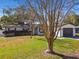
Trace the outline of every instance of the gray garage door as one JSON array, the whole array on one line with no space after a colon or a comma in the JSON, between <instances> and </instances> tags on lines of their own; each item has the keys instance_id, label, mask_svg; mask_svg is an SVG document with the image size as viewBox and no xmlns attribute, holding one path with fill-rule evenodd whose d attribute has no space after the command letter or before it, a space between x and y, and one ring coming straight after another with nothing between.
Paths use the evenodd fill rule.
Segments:
<instances>
[{"instance_id":1,"label":"gray garage door","mask_svg":"<svg viewBox=\"0 0 79 59\"><path fill-rule=\"evenodd\" d=\"M73 28L63 28L63 37L69 37L73 36Z\"/></svg>"}]
</instances>

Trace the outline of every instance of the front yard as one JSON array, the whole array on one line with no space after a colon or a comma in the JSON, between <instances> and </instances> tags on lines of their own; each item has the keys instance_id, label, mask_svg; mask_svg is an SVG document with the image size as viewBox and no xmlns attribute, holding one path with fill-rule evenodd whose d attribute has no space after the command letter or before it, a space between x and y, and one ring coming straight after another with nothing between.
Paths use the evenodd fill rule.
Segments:
<instances>
[{"instance_id":1,"label":"front yard","mask_svg":"<svg viewBox=\"0 0 79 59\"><path fill-rule=\"evenodd\" d=\"M66 39L62 40L64 39L61 40L61 39L56 40L54 44L54 49L57 53L64 54L64 56L62 57L55 55L48 55L43 52L45 51L47 47L47 43L44 37L42 36L34 36L32 39L28 36L22 36L20 37L0 37L0 59L63 59L72 58L70 59L74 58L75 59L76 58L77 59L77 58L79 55L79 41L78 40Z\"/></svg>"}]
</instances>

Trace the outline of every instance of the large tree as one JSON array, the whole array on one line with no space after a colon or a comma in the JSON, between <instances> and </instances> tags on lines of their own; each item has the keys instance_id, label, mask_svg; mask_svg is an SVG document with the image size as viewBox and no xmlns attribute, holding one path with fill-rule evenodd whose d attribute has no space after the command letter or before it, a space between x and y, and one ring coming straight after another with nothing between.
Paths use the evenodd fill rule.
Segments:
<instances>
[{"instance_id":1,"label":"large tree","mask_svg":"<svg viewBox=\"0 0 79 59\"><path fill-rule=\"evenodd\" d=\"M33 12L34 13L36 18L39 19L40 23L42 27L42 29L44 33L44 35L47 40L48 44L48 48L47 52L49 53L53 53L53 46L54 42L57 38L58 33L61 28L61 27L63 24L64 20L67 20L65 19L66 17L70 12L70 10L72 10L75 6L75 5L79 4L79 0L26 0L26 5L27 3L28 1L28 3L27 7L28 5L30 9L31 8Z\"/></svg>"},{"instance_id":2,"label":"large tree","mask_svg":"<svg viewBox=\"0 0 79 59\"><path fill-rule=\"evenodd\" d=\"M0 22L2 23L0 24L6 25L10 25L15 23L13 18L15 17L11 16L2 16Z\"/></svg>"},{"instance_id":3,"label":"large tree","mask_svg":"<svg viewBox=\"0 0 79 59\"><path fill-rule=\"evenodd\" d=\"M69 24L79 25L79 15L75 14L77 13L71 12L67 17L65 21L64 22L64 23Z\"/></svg>"},{"instance_id":4,"label":"large tree","mask_svg":"<svg viewBox=\"0 0 79 59\"><path fill-rule=\"evenodd\" d=\"M1 18L1 22L5 24L3 25L9 25L17 23L14 21L16 21L15 10L14 8L6 8L4 9L3 10L3 16Z\"/></svg>"},{"instance_id":5,"label":"large tree","mask_svg":"<svg viewBox=\"0 0 79 59\"><path fill-rule=\"evenodd\" d=\"M5 25L10 24L17 24L15 23L19 24L18 23L23 21L27 19L28 17L26 12L28 11L23 7L25 6L19 6L15 8L7 8L3 9L3 14L5 15L1 17L1 22L5 24Z\"/></svg>"},{"instance_id":6,"label":"large tree","mask_svg":"<svg viewBox=\"0 0 79 59\"><path fill-rule=\"evenodd\" d=\"M15 9L15 14L14 14L17 18L18 20L15 21L23 21L27 19L26 14L27 16L27 11L25 7L24 6L20 6L16 8Z\"/></svg>"}]
</instances>

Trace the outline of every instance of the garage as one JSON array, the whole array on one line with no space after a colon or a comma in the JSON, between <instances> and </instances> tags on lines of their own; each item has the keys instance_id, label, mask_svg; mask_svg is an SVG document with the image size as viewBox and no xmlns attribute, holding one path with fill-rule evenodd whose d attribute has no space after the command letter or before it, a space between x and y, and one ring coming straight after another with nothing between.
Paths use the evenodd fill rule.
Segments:
<instances>
[{"instance_id":1,"label":"garage","mask_svg":"<svg viewBox=\"0 0 79 59\"><path fill-rule=\"evenodd\" d=\"M73 36L73 28L63 28L63 37L69 37Z\"/></svg>"},{"instance_id":2,"label":"garage","mask_svg":"<svg viewBox=\"0 0 79 59\"><path fill-rule=\"evenodd\" d=\"M70 37L75 36L75 25L69 24L65 24L67 25L64 25L61 27L60 34L61 37Z\"/></svg>"}]
</instances>

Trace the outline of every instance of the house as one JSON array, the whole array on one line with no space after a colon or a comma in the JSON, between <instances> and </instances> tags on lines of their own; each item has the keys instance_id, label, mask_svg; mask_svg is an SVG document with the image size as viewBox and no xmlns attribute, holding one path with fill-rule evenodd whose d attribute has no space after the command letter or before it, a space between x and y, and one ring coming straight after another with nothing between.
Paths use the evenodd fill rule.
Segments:
<instances>
[{"instance_id":1,"label":"house","mask_svg":"<svg viewBox=\"0 0 79 59\"><path fill-rule=\"evenodd\" d=\"M32 21L28 20L23 21L25 20L21 21L16 24L12 25L13 24L9 25L5 25L4 28L3 34L6 36L17 36L22 35L20 36L25 35L30 35L31 34L31 30L30 27L31 29L30 22Z\"/></svg>"},{"instance_id":2,"label":"house","mask_svg":"<svg viewBox=\"0 0 79 59\"><path fill-rule=\"evenodd\" d=\"M29 29L29 25L27 24L25 25L9 25L5 26L5 28L3 32L5 35L6 36L11 36L24 35L30 35L31 33L31 31Z\"/></svg>"},{"instance_id":3,"label":"house","mask_svg":"<svg viewBox=\"0 0 79 59\"><path fill-rule=\"evenodd\" d=\"M63 25L61 28L61 29L58 34L58 37L73 37L77 34L75 33L79 33L79 26L77 26L70 24L65 24L67 25ZM37 31L37 35L43 35L43 33L42 28L41 30L38 26Z\"/></svg>"},{"instance_id":4,"label":"house","mask_svg":"<svg viewBox=\"0 0 79 59\"><path fill-rule=\"evenodd\" d=\"M5 30L4 33L6 36L8 32L9 34L10 35L22 35L31 34L32 31L28 29L30 28L31 29L29 24L24 24L22 25L11 25L5 26ZM77 26L70 24L65 24L67 25L63 25L61 28L61 29L58 34L58 37L72 37L76 35L76 33L79 33L79 26ZM33 34L36 35L43 35L43 31L40 26L40 23L36 22L33 24L35 25L35 29Z\"/></svg>"}]
</instances>

